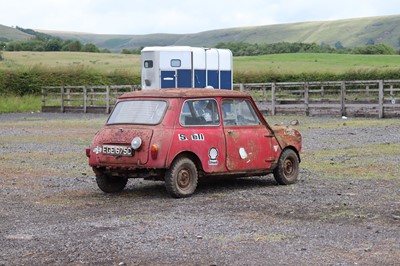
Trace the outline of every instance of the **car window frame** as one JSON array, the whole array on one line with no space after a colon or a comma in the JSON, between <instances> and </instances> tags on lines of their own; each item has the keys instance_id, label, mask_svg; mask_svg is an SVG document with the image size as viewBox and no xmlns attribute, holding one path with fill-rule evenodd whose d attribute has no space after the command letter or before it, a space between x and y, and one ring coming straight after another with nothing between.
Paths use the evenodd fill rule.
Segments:
<instances>
[{"instance_id":1,"label":"car window frame","mask_svg":"<svg viewBox=\"0 0 400 266\"><path fill-rule=\"evenodd\" d=\"M225 128L226 127L253 127L264 126L263 120L260 118L255 106L253 105L251 100L247 98L223 98L221 101L221 110L223 114L221 120ZM252 110L248 110L257 118L258 122L257 124L240 125L236 124L232 125L226 123L226 121L224 117L224 112L223 107L224 101L245 101L248 107ZM237 119L234 120L237 121Z\"/></svg>"},{"instance_id":2,"label":"car window frame","mask_svg":"<svg viewBox=\"0 0 400 266\"><path fill-rule=\"evenodd\" d=\"M179 118L178 118L180 126L185 128L192 127L217 127L221 126L221 115L219 103L217 99L216 98L208 97L206 98L187 98L182 102L181 109L179 114ZM186 102L191 101L200 101L203 100L211 100L215 102L217 109L217 113L219 118L218 120L218 124L198 124L193 125L183 124L181 120L181 116L183 112L183 108L184 108Z\"/></svg>"},{"instance_id":3,"label":"car window frame","mask_svg":"<svg viewBox=\"0 0 400 266\"><path fill-rule=\"evenodd\" d=\"M119 125L137 125L156 126L160 124L161 124L165 117L166 113L169 108L170 103L169 101L165 99L153 98L141 98L143 99L136 98L132 98L134 99L129 99L118 101L115 105L112 111L108 117L106 122L106 126ZM109 121L117 105L123 102L127 102L129 101L156 101L165 102L166 104L165 109L160 117L160 121L157 123L114 123L110 124Z\"/></svg>"}]
</instances>

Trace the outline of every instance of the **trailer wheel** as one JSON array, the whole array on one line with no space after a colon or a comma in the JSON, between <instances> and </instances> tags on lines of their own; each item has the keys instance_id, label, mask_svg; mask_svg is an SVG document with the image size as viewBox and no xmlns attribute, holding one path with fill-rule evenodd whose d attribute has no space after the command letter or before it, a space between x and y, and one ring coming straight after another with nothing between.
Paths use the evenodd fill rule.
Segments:
<instances>
[{"instance_id":1,"label":"trailer wheel","mask_svg":"<svg viewBox=\"0 0 400 266\"><path fill-rule=\"evenodd\" d=\"M98 186L103 192L110 193L114 193L121 192L125 187L127 183L127 178L121 177L114 177L99 173L100 174L96 174L96 181Z\"/></svg>"},{"instance_id":2,"label":"trailer wheel","mask_svg":"<svg viewBox=\"0 0 400 266\"><path fill-rule=\"evenodd\" d=\"M196 166L193 161L185 157L181 157L183 158L178 159L172 163L171 167L167 171L165 177L165 185L168 192L172 197L179 198L187 197L191 196L194 192L197 186L198 180L198 172Z\"/></svg>"},{"instance_id":3,"label":"trailer wheel","mask_svg":"<svg viewBox=\"0 0 400 266\"><path fill-rule=\"evenodd\" d=\"M287 149L282 152L278 161L278 165L277 166L274 170L273 172L275 180L281 185L287 185L295 183L297 181L299 173L299 160L297 154L291 149Z\"/></svg>"}]
</instances>

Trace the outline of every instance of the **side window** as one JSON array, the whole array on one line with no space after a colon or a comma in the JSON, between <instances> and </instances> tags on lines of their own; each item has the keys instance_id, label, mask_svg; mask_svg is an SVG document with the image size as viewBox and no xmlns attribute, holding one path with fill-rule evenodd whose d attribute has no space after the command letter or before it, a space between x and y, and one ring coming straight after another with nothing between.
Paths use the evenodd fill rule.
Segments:
<instances>
[{"instance_id":1,"label":"side window","mask_svg":"<svg viewBox=\"0 0 400 266\"><path fill-rule=\"evenodd\" d=\"M193 100L188 100L184 102L181 112L180 117L180 124L183 126L195 126L210 125L212 126L219 125L220 121L217 101L213 99L195 99Z\"/></svg>"},{"instance_id":2,"label":"side window","mask_svg":"<svg viewBox=\"0 0 400 266\"><path fill-rule=\"evenodd\" d=\"M172 59L170 63L171 67L180 67L181 65L181 60L179 59Z\"/></svg>"},{"instance_id":3,"label":"side window","mask_svg":"<svg viewBox=\"0 0 400 266\"><path fill-rule=\"evenodd\" d=\"M230 126L245 126L260 125L261 123L253 107L250 102L251 101L245 100L230 99L222 101L222 106L223 120L225 125Z\"/></svg>"},{"instance_id":4,"label":"side window","mask_svg":"<svg viewBox=\"0 0 400 266\"><path fill-rule=\"evenodd\" d=\"M144 63L144 68L153 68L153 61L151 60L145 60Z\"/></svg>"}]
</instances>

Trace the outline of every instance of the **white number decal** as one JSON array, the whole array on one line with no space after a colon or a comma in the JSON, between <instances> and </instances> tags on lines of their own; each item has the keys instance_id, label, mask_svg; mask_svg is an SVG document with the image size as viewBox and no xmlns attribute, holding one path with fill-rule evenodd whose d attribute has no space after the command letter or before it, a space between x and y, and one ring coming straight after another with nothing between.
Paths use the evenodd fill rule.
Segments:
<instances>
[{"instance_id":1,"label":"white number decal","mask_svg":"<svg viewBox=\"0 0 400 266\"><path fill-rule=\"evenodd\" d=\"M186 136L184 135L186 134L178 134L178 138L180 141L184 141L188 140Z\"/></svg>"},{"instance_id":2,"label":"white number decal","mask_svg":"<svg viewBox=\"0 0 400 266\"><path fill-rule=\"evenodd\" d=\"M197 141L204 141L205 139L204 135L201 133L199 134L193 134L191 135L191 139Z\"/></svg>"}]
</instances>

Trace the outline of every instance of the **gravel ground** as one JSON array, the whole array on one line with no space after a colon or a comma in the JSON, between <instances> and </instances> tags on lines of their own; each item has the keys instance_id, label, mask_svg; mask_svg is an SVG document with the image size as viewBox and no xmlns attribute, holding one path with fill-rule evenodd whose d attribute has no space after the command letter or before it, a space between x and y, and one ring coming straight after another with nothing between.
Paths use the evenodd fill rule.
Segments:
<instances>
[{"instance_id":1,"label":"gravel ground","mask_svg":"<svg viewBox=\"0 0 400 266\"><path fill-rule=\"evenodd\" d=\"M304 150L300 182L290 186L278 186L272 176L201 182L192 198L173 199L167 193L162 182L145 181L140 179L130 180L124 192L116 195L106 195L98 189L84 154L84 149L105 120L106 115L60 114L1 114L0 120L0 265L400 265L400 178L397 174L400 163L400 152L377 155L369 147L400 147L400 123L396 120L376 120L298 117L303 135ZM352 173L347 176L343 165L351 167ZM288 121L288 117L275 117L274 121ZM373 171L382 172L382 176L370 176ZM364 165L371 159L371 170ZM356 155L357 148L364 156Z\"/></svg>"}]
</instances>

